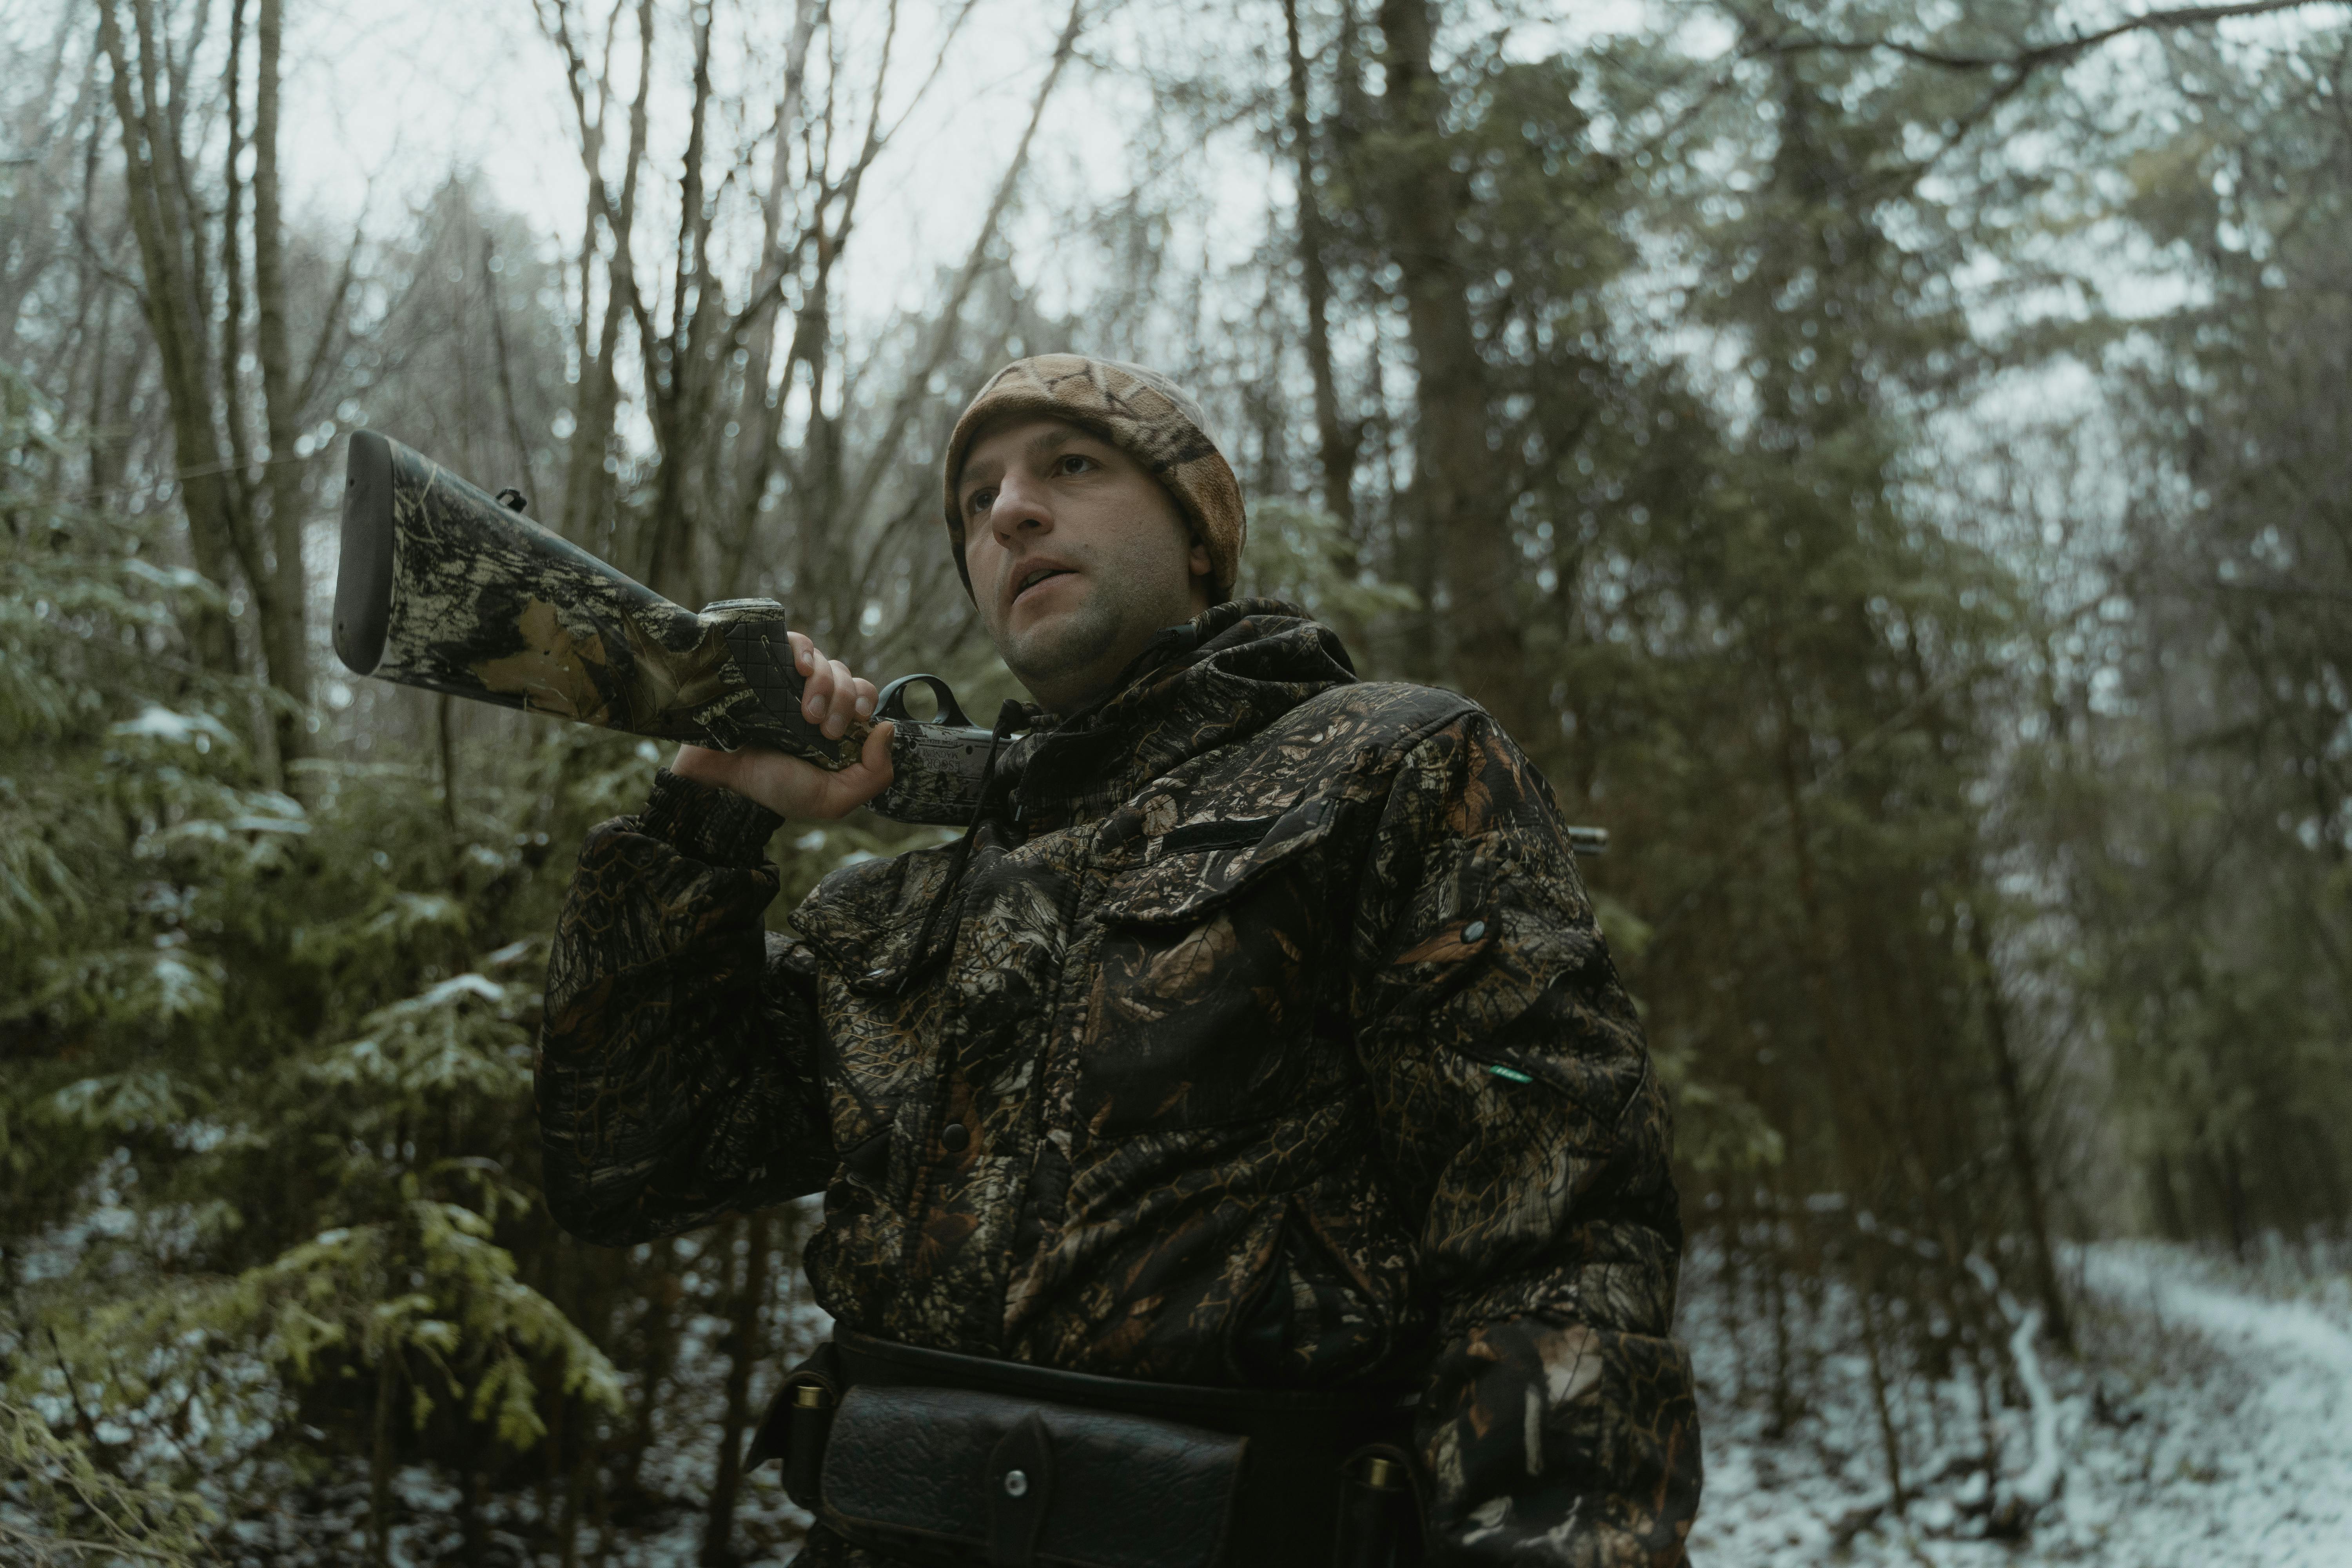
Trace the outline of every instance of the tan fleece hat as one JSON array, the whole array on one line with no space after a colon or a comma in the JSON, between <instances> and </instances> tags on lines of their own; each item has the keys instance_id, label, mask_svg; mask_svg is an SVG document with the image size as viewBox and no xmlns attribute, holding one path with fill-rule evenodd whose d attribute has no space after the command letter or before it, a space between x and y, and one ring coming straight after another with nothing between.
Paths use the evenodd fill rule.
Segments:
<instances>
[{"instance_id":1,"label":"tan fleece hat","mask_svg":"<svg viewBox=\"0 0 2352 1568\"><path fill-rule=\"evenodd\" d=\"M957 488L969 445L983 423L1005 414L1034 414L1063 418L1098 433L1139 462L1168 490L1211 558L1212 605L1231 597L1247 529L1244 502L1235 475L1208 433L1201 405L1171 379L1140 365L1074 354L1045 354L1019 360L997 373L962 412L948 444L943 467L946 524L959 570L971 593Z\"/></svg>"}]
</instances>

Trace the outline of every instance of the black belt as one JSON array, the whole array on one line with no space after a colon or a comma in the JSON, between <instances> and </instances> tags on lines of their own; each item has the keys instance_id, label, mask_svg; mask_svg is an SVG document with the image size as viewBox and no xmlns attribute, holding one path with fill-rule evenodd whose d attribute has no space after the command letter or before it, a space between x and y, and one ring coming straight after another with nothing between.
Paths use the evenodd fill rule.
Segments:
<instances>
[{"instance_id":1,"label":"black belt","mask_svg":"<svg viewBox=\"0 0 2352 1568\"><path fill-rule=\"evenodd\" d=\"M1418 1514L1409 1448L1413 1394L1402 1387L1302 1391L1221 1388L1110 1377L930 1350L837 1330L835 1339L785 1380L754 1439L748 1464L782 1458L788 1492L830 1525L844 1527L839 1495L866 1461L846 1454L828 1468L824 1452L835 1415L856 1389L872 1390L845 1415L843 1429L887 1433L886 1418L908 1423L885 1462L906 1467L907 1487L971 1488L977 1474L989 1495L964 1509L986 1540L990 1561L1200 1562L1225 1568L1399 1568L1418 1560ZM1185 1530L1150 1530L1148 1506L1129 1510L1134 1535L1157 1538L1099 1553L1037 1531L1050 1522L1021 1511L1031 1475L1052 1471L1058 1445L1066 1494L1076 1500L1099 1484L1171 1498L1182 1489L1223 1486L1230 1523L1202 1554L1184 1544ZM935 1529L944 1558L960 1554L943 1524ZM1211 1477L1228 1458L1234 1474L1222 1484ZM1070 1534L1080 1502L1062 1507ZM986 1436L959 1439L959 1420ZM964 1504L933 1511L945 1521ZM1037 1493L1039 1510L1055 1506Z\"/></svg>"}]
</instances>

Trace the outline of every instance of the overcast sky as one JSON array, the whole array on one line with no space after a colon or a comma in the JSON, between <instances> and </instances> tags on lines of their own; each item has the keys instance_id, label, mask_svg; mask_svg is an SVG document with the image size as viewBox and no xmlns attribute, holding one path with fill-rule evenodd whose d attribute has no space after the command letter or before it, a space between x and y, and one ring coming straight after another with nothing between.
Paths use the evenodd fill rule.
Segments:
<instances>
[{"instance_id":1,"label":"overcast sky","mask_svg":"<svg viewBox=\"0 0 2352 1568\"><path fill-rule=\"evenodd\" d=\"M499 196L551 239L576 244L584 190L563 72L526 0L337 0L327 7L291 7L285 158L306 210L341 225L365 207L375 232L396 228L403 206L435 188L452 167L478 169ZM953 46L945 68L876 166L860 208L857 267L845 280L853 317L913 303L940 258L959 260L1012 153L1066 11L1052 0L979 0ZM1015 265L1026 280L1052 275L1055 257L1043 210L1090 192L1109 200L1128 181L1120 113L1146 93L1118 73L1077 68L1065 73L1033 157L1034 187L1048 197L1027 215ZM948 0L902 0L892 109L900 113L936 54L955 5ZM674 180L684 117L684 18L676 6L663 7L677 51L651 138L656 173ZM1106 6L1086 45L1128 58L1141 42L1123 7ZM879 37L882 0L837 0L849 30L869 47ZM1239 171L1241 210L1264 209L1263 165ZM790 19L789 0L766 5L779 37ZM754 76L748 97L771 100L775 88Z\"/></svg>"}]
</instances>

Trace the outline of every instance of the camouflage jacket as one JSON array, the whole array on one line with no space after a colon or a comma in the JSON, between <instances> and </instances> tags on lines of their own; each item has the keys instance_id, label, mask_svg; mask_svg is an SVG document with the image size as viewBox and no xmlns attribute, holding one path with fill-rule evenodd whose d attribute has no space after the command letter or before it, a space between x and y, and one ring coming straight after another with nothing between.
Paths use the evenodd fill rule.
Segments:
<instances>
[{"instance_id":1,"label":"camouflage jacket","mask_svg":"<svg viewBox=\"0 0 2352 1568\"><path fill-rule=\"evenodd\" d=\"M1286 605L1261 601L1224 605L1158 638L1109 703L1008 744L959 883L946 847L836 869L772 936L761 925L779 878L761 849L779 819L747 800L664 774L645 813L599 826L585 846L553 951L537 1085L551 1207L575 1235L618 1246L822 1189L824 1222L804 1258L817 1300L846 1326L916 1344L1129 1377L1284 1388L1416 1378L1437 1561L1620 1566L1679 1563L1700 1487L1690 1364L1669 1333L1680 1243L1664 1096L1590 908L1549 788L1482 709L1444 690L1358 681L1337 637ZM821 1531L810 1563L863 1560Z\"/></svg>"}]
</instances>

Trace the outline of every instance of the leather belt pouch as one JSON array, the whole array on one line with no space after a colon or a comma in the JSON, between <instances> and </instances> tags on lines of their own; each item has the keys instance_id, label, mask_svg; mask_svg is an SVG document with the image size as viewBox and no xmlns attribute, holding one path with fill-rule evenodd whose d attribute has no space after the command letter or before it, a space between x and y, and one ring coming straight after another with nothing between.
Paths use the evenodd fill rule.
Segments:
<instances>
[{"instance_id":1,"label":"leather belt pouch","mask_svg":"<svg viewBox=\"0 0 2352 1568\"><path fill-rule=\"evenodd\" d=\"M994 1568L1215 1568L1223 1558L1249 1439L1160 1419L1064 1406L961 1389L858 1385L848 1391L834 1417L823 1460L821 1516L831 1529L877 1552L936 1562L987 1562Z\"/></svg>"}]
</instances>

